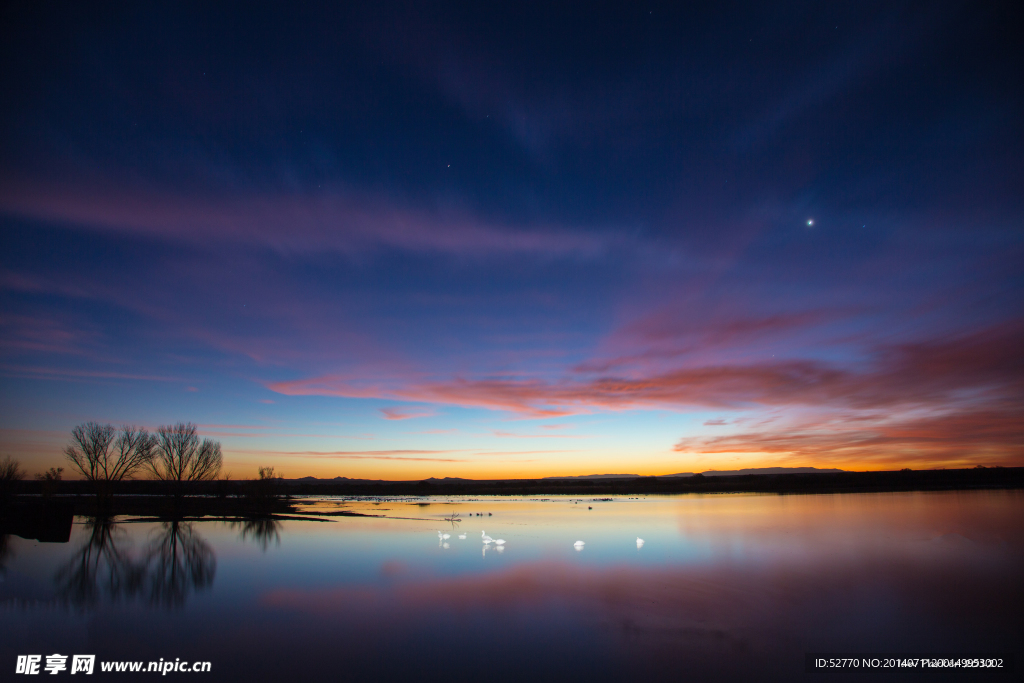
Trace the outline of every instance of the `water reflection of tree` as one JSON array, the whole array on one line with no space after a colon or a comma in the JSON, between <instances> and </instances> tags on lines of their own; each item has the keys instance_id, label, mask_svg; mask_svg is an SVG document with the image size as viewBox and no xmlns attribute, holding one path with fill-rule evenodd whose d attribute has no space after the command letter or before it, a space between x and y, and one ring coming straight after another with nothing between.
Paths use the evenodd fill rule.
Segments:
<instances>
[{"instance_id":1,"label":"water reflection of tree","mask_svg":"<svg viewBox=\"0 0 1024 683\"><path fill-rule=\"evenodd\" d=\"M160 530L139 557L133 554L125 532L112 517L95 517L86 522L91 535L68 561L58 569L55 579L58 595L70 604L81 607L90 607L104 600L112 602L144 598L151 604L170 607L182 605L191 591L204 589L212 585L216 567L215 557L210 547L195 530L192 524L178 521L163 522Z\"/></svg>"},{"instance_id":2,"label":"water reflection of tree","mask_svg":"<svg viewBox=\"0 0 1024 683\"><path fill-rule=\"evenodd\" d=\"M240 538L244 541L250 540L259 545L262 550L266 551L270 544L280 545L280 534L281 526L280 522L272 518L256 518L230 524L233 528L240 528Z\"/></svg>"},{"instance_id":3,"label":"water reflection of tree","mask_svg":"<svg viewBox=\"0 0 1024 683\"><path fill-rule=\"evenodd\" d=\"M58 595L71 604L84 607L96 604L105 595L111 601L135 597L142 587L145 573L145 566L133 558L129 551L126 532L111 517L93 517L85 524L91 535L65 564L58 568L55 578Z\"/></svg>"},{"instance_id":4,"label":"water reflection of tree","mask_svg":"<svg viewBox=\"0 0 1024 683\"><path fill-rule=\"evenodd\" d=\"M0 534L0 576L4 576L7 570L6 565L7 561L13 557L14 553L10 543L8 534Z\"/></svg>"},{"instance_id":5,"label":"water reflection of tree","mask_svg":"<svg viewBox=\"0 0 1024 683\"><path fill-rule=\"evenodd\" d=\"M163 522L162 530L148 547L145 559L147 571L147 592L150 603L171 606L182 606L192 590L202 590L212 585L216 569L215 557L210 547L195 530L192 523L176 521Z\"/></svg>"}]
</instances>

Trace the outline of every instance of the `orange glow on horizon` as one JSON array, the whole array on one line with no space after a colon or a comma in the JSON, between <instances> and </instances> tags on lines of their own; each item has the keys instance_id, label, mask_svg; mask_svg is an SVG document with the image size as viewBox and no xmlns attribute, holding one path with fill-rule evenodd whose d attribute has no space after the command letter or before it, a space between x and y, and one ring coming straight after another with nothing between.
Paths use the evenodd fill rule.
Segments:
<instances>
[{"instance_id":1,"label":"orange glow on horizon","mask_svg":"<svg viewBox=\"0 0 1024 683\"><path fill-rule=\"evenodd\" d=\"M634 474L640 476L657 476L681 473L779 467L835 468L850 471L889 471L909 468L914 470L971 468L977 465L1015 467L1024 465L1016 449L965 449L955 455L944 448L932 452L883 450L811 455L781 451L717 452L683 452L671 449L638 451L491 449L289 451L239 447L229 442L224 444L224 464L221 474L237 480L253 478L260 466L273 466L278 474L292 480L303 477L415 481L429 478L502 479L533 479L556 476L582 476L600 474ZM51 467L64 467L64 478L77 479L62 454L68 435L57 431L0 429L0 452L19 460L29 479Z\"/></svg>"}]
</instances>

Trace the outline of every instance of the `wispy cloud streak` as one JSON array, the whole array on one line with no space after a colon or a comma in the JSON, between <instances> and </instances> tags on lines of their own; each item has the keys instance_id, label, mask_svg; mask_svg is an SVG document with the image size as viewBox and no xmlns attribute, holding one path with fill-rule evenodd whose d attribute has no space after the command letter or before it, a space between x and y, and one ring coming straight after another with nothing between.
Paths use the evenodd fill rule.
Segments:
<instances>
[{"instance_id":1,"label":"wispy cloud streak","mask_svg":"<svg viewBox=\"0 0 1024 683\"><path fill-rule=\"evenodd\" d=\"M0 212L80 228L198 243L218 242L257 244L287 252L331 250L355 252L384 247L421 252L475 255L529 253L547 256L597 256L622 238L549 224L509 225L480 218L465 210L432 211L404 206L393 198L356 195L340 188L306 193L207 197L173 191L78 183L56 185L10 179L0 185Z\"/></svg>"},{"instance_id":2,"label":"wispy cloud streak","mask_svg":"<svg viewBox=\"0 0 1024 683\"><path fill-rule=\"evenodd\" d=\"M272 383L269 388L282 394L385 398L503 410L538 417L580 413L595 409L612 410L658 407L742 408L755 406L832 405L865 409L899 405L932 404L958 400L957 393L970 390L984 394L1020 392L1024 384L1024 360L1017 350L1024 345L1024 333L1019 325L998 327L955 339L880 347L862 364L852 367L815 360L793 360L686 368L645 376L588 378L577 373L559 381L524 378L455 379L448 382L411 382L405 385L371 385L336 376Z\"/></svg>"},{"instance_id":3,"label":"wispy cloud streak","mask_svg":"<svg viewBox=\"0 0 1024 683\"><path fill-rule=\"evenodd\" d=\"M379 410L387 420L403 420L435 416L437 411L432 410L400 408L383 408Z\"/></svg>"},{"instance_id":4,"label":"wispy cloud streak","mask_svg":"<svg viewBox=\"0 0 1024 683\"><path fill-rule=\"evenodd\" d=\"M524 378L488 378L371 386L331 376L269 385L282 394L389 398L505 411L536 418L592 412L658 408L751 411L785 408L801 414L819 414L819 419L782 433L771 429L709 438L683 439L675 450L717 453L754 450L773 453L798 453L811 456L834 455L867 458L871 452L919 452L925 460L969 447L971 452L1020 456L1024 437L1024 359L1018 350L1024 347L1024 325L1011 323L954 338L877 347L863 363L843 365L816 360L795 360L687 368L643 376L591 378L580 372L558 381ZM707 420L707 426L727 426L725 420ZM496 432L496 436L518 436L507 432Z\"/></svg>"}]
</instances>

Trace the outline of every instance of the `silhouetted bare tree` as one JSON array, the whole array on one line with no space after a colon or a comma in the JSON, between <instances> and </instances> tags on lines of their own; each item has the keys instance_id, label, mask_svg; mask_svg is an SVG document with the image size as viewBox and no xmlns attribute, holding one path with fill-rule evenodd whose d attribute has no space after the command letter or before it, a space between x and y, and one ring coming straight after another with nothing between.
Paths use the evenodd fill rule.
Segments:
<instances>
[{"instance_id":1,"label":"silhouetted bare tree","mask_svg":"<svg viewBox=\"0 0 1024 683\"><path fill-rule=\"evenodd\" d=\"M58 482L62 480L62 474L65 468L59 467L51 467L41 474L36 474L36 479L40 481L53 482Z\"/></svg>"},{"instance_id":2,"label":"silhouetted bare tree","mask_svg":"<svg viewBox=\"0 0 1024 683\"><path fill-rule=\"evenodd\" d=\"M44 499L48 500L58 489L62 476L63 468L59 467L51 467L42 474L36 474L36 479L41 482L41 489Z\"/></svg>"},{"instance_id":3,"label":"silhouetted bare tree","mask_svg":"<svg viewBox=\"0 0 1024 683\"><path fill-rule=\"evenodd\" d=\"M162 426L158 428L152 458L149 463L151 469L155 476L166 481L178 482L211 480L216 478L221 468L223 459L220 443L209 439L199 440L196 426L192 423L178 423L171 426Z\"/></svg>"},{"instance_id":4,"label":"silhouetted bare tree","mask_svg":"<svg viewBox=\"0 0 1024 683\"><path fill-rule=\"evenodd\" d=\"M276 500L282 477L275 475L274 467L258 467L258 478L252 481L248 487L248 497L255 506L257 513L266 514L270 509L272 503Z\"/></svg>"},{"instance_id":5,"label":"silhouetted bare tree","mask_svg":"<svg viewBox=\"0 0 1024 683\"><path fill-rule=\"evenodd\" d=\"M24 473L20 468L20 463L9 456L0 457L0 504L5 503L13 488L16 482L20 480L24 477Z\"/></svg>"},{"instance_id":6,"label":"silhouetted bare tree","mask_svg":"<svg viewBox=\"0 0 1024 683\"><path fill-rule=\"evenodd\" d=\"M24 473L20 468L20 463L9 456L0 457L0 482L10 482L17 481L23 478Z\"/></svg>"},{"instance_id":7,"label":"silhouetted bare tree","mask_svg":"<svg viewBox=\"0 0 1024 683\"><path fill-rule=\"evenodd\" d=\"M131 477L140 469L149 464L152 457L154 441L152 436L144 429L128 425L122 426L119 430L109 424L102 425L92 421L73 428L72 443L65 448L65 456L86 479L94 483L98 499L104 498L109 492L108 484Z\"/></svg>"}]
</instances>

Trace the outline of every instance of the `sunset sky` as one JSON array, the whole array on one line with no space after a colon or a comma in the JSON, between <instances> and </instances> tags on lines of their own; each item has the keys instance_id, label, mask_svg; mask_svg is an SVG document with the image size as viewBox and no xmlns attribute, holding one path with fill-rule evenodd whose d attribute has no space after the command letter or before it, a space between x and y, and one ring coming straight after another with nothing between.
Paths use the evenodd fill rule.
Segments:
<instances>
[{"instance_id":1,"label":"sunset sky","mask_svg":"<svg viewBox=\"0 0 1024 683\"><path fill-rule=\"evenodd\" d=\"M329 3L256 9L249 3L7 3L0 28L0 454L18 458L30 474L58 465L73 426L89 420L147 426L190 420L224 445L225 471L244 479L266 464L288 477L523 477L617 472L647 474L776 466L884 469L1024 464L1024 66L1020 2L887 2L838 3L420 3Z\"/></svg>"}]
</instances>

